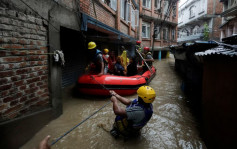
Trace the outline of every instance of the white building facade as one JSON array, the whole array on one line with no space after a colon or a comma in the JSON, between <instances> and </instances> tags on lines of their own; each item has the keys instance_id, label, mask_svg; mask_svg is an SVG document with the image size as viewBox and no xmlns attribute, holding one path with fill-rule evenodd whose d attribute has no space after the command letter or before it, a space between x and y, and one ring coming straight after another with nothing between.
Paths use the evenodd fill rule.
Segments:
<instances>
[{"instance_id":1,"label":"white building facade","mask_svg":"<svg viewBox=\"0 0 237 149\"><path fill-rule=\"evenodd\" d=\"M180 3L178 14L178 37L177 39L178 43L189 42L191 42L197 40L204 40L204 30L206 29L208 32L208 39L219 40L220 35L219 32L217 24L221 25L220 24L220 21L217 21L221 19L217 14L220 10L217 9L223 5L218 2L220 1L212 0L186 0L186 1L181 4Z\"/></svg>"}]
</instances>

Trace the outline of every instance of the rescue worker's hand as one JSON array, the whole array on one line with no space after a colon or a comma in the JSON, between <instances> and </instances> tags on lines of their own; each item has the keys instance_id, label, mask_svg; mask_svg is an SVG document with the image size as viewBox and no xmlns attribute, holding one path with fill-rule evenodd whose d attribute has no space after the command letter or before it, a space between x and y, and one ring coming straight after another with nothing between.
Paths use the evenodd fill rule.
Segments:
<instances>
[{"instance_id":1,"label":"rescue worker's hand","mask_svg":"<svg viewBox=\"0 0 237 149\"><path fill-rule=\"evenodd\" d=\"M118 94L114 91L112 90L108 91L110 92L111 96L114 96Z\"/></svg>"},{"instance_id":2,"label":"rescue worker's hand","mask_svg":"<svg viewBox=\"0 0 237 149\"><path fill-rule=\"evenodd\" d=\"M43 139L40 143L38 149L50 149L50 147L48 143L48 142L50 138L49 134L48 136Z\"/></svg>"},{"instance_id":3,"label":"rescue worker's hand","mask_svg":"<svg viewBox=\"0 0 237 149\"><path fill-rule=\"evenodd\" d=\"M113 97L112 95L111 100L113 103L117 101L117 99L114 95Z\"/></svg>"}]
</instances>

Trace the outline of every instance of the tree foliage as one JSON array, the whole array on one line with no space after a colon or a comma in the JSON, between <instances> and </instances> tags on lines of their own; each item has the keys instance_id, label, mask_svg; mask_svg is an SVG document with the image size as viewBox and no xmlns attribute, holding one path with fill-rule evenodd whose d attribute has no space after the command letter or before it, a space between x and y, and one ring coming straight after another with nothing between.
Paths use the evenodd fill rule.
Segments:
<instances>
[{"instance_id":1,"label":"tree foliage","mask_svg":"<svg viewBox=\"0 0 237 149\"><path fill-rule=\"evenodd\" d=\"M204 40L206 41L209 40L209 28L207 24L208 23L204 23L204 34L203 32L204 36Z\"/></svg>"}]
</instances>

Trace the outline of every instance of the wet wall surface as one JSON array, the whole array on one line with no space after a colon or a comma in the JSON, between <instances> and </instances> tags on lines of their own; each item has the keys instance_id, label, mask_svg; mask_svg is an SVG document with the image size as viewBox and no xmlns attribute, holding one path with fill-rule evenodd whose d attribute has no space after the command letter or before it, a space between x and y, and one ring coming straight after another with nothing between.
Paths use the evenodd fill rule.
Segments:
<instances>
[{"instance_id":1,"label":"wet wall surface","mask_svg":"<svg viewBox=\"0 0 237 149\"><path fill-rule=\"evenodd\" d=\"M196 148L201 149L206 148L204 143L200 138L197 128L197 124L190 111L191 111L187 106L186 98L180 89L181 79L174 70L174 59L172 58L154 62L154 65L157 69L157 73L154 79L151 81L150 86L154 88L157 94L155 101L153 102L154 112L152 117L148 124L143 128L139 137L127 140L122 139L124 138L114 139L109 132L113 124L115 116L112 109L112 103L108 105L102 110L88 120L52 146L53 149L73 149L77 148L84 149L92 148L99 149L119 149L123 148L126 149L131 148L142 149L149 148L153 149L155 148L159 149L166 148L164 149L185 148L189 149ZM103 99L95 97L89 97L85 96L77 97L72 96L70 87L65 89L63 95L64 100L63 109L63 115L52 121L38 132L35 136L24 145L21 149L27 149L36 147L43 138L48 135L51 135L50 143L55 140L101 107L109 101L109 97ZM126 97L132 100L132 99L136 98L136 94L132 96Z\"/></svg>"}]
</instances>

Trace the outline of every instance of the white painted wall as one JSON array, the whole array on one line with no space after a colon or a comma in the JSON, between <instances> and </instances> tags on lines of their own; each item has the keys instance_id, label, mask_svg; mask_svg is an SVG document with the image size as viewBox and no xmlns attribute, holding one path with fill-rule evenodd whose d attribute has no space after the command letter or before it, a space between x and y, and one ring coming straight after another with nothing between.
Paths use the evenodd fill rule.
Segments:
<instances>
[{"instance_id":1,"label":"white painted wall","mask_svg":"<svg viewBox=\"0 0 237 149\"><path fill-rule=\"evenodd\" d=\"M179 8L179 14L178 23L178 27L181 26L182 26L198 18L199 18L204 15L207 14L207 0L186 0L186 1L181 3L181 5L179 4L180 5ZM194 12L195 16L191 18L190 17L190 8L193 7Z\"/></svg>"}]
</instances>

